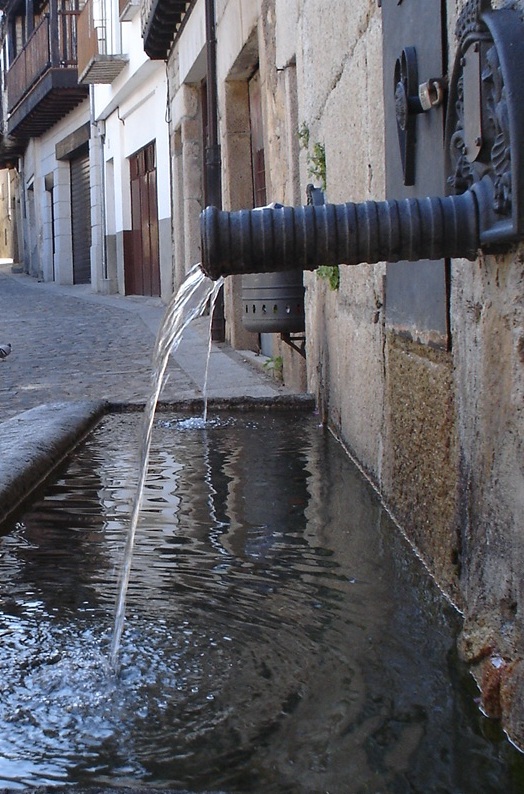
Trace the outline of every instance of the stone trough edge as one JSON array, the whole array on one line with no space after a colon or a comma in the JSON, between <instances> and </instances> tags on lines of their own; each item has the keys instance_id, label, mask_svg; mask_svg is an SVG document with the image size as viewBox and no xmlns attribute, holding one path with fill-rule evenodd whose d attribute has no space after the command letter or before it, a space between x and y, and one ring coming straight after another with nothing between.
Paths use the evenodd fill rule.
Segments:
<instances>
[{"instance_id":1,"label":"stone trough edge","mask_svg":"<svg viewBox=\"0 0 524 794\"><path fill-rule=\"evenodd\" d=\"M107 401L87 401L61 402L41 405L23 412L0 424L0 524L4 522L51 474L94 426L107 410Z\"/></svg>"}]
</instances>

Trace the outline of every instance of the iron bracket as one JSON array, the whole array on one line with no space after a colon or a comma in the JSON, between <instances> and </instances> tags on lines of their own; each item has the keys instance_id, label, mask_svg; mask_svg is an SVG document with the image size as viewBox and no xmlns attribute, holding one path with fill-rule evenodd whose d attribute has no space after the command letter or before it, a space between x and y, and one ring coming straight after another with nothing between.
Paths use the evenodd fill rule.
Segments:
<instances>
[{"instance_id":1,"label":"iron bracket","mask_svg":"<svg viewBox=\"0 0 524 794\"><path fill-rule=\"evenodd\" d=\"M280 334L281 341L286 344L298 353L305 359L306 355L305 349L306 339L305 335L292 335L288 332L284 332Z\"/></svg>"}]
</instances>

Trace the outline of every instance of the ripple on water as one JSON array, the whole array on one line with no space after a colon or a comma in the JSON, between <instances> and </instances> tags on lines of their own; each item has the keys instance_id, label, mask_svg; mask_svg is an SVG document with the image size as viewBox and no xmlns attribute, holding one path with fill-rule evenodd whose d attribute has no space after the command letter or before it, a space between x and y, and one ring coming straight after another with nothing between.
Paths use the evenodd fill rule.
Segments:
<instances>
[{"instance_id":1,"label":"ripple on water","mask_svg":"<svg viewBox=\"0 0 524 794\"><path fill-rule=\"evenodd\" d=\"M169 416L157 422L139 526L117 674L108 665L117 580L136 474L136 419L128 414L108 418L81 448L67 471L0 541L0 787L17 788L51 785L143 786L252 792L314 794L319 791L461 790L464 794L511 791L511 774L505 746L486 742L467 707L453 651L457 617L441 598L365 484L336 445L311 418L257 414L209 421L204 425Z\"/></svg>"},{"instance_id":2,"label":"ripple on water","mask_svg":"<svg viewBox=\"0 0 524 794\"><path fill-rule=\"evenodd\" d=\"M192 430L199 430L212 428L226 429L241 425L253 430L260 426L256 421L252 420L248 422L239 422L238 418L224 415L204 418L204 416L193 416L184 418L168 419L159 419L156 423L157 427L168 430L170 429L179 431Z\"/></svg>"}]
</instances>

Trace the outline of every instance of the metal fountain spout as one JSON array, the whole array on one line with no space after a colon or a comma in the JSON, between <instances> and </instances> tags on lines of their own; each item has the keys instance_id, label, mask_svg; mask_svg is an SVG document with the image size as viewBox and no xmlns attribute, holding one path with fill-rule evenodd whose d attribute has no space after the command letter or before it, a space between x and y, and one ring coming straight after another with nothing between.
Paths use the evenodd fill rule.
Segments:
<instances>
[{"instance_id":1,"label":"metal fountain spout","mask_svg":"<svg viewBox=\"0 0 524 794\"><path fill-rule=\"evenodd\" d=\"M265 208L232 212L219 211L214 207L207 207L202 214L202 268L212 280L226 275L293 270L313 270L322 265L373 263L391 261L463 257L475 259L479 245L478 201L475 191L469 190L460 196L394 201L330 204L315 206Z\"/></svg>"},{"instance_id":2,"label":"metal fountain spout","mask_svg":"<svg viewBox=\"0 0 524 794\"><path fill-rule=\"evenodd\" d=\"M493 10L477 0L466 5L457 25L458 50L448 92L445 137L448 196L296 207L275 206L227 213L208 206L201 214L202 270L213 279L233 274L259 273L289 270L313 270L322 265L431 260L446 258L475 259L480 248L488 253L504 252L524 238L524 87L519 64L524 63L524 26L517 12L510 9ZM421 112L421 102L415 102L401 78L395 91L399 140L413 120L411 115Z\"/></svg>"}]
</instances>

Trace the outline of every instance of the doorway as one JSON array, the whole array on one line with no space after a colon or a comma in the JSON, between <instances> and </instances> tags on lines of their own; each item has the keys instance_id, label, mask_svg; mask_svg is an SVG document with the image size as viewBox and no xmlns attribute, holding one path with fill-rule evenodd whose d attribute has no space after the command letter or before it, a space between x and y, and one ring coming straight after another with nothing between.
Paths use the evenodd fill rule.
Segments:
<instances>
[{"instance_id":1,"label":"doorway","mask_svg":"<svg viewBox=\"0 0 524 794\"><path fill-rule=\"evenodd\" d=\"M153 141L130 158L131 228L131 242L125 264L125 293L159 297L160 293L160 273L157 194L156 149Z\"/></svg>"},{"instance_id":2,"label":"doorway","mask_svg":"<svg viewBox=\"0 0 524 794\"><path fill-rule=\"evenodd\" d=\"M88 144L84 144L70 160L71 211L72 250L73 258L73 284L87 284L91 282L91 207L89 153Z\"/></svg>"}]
</instances>

